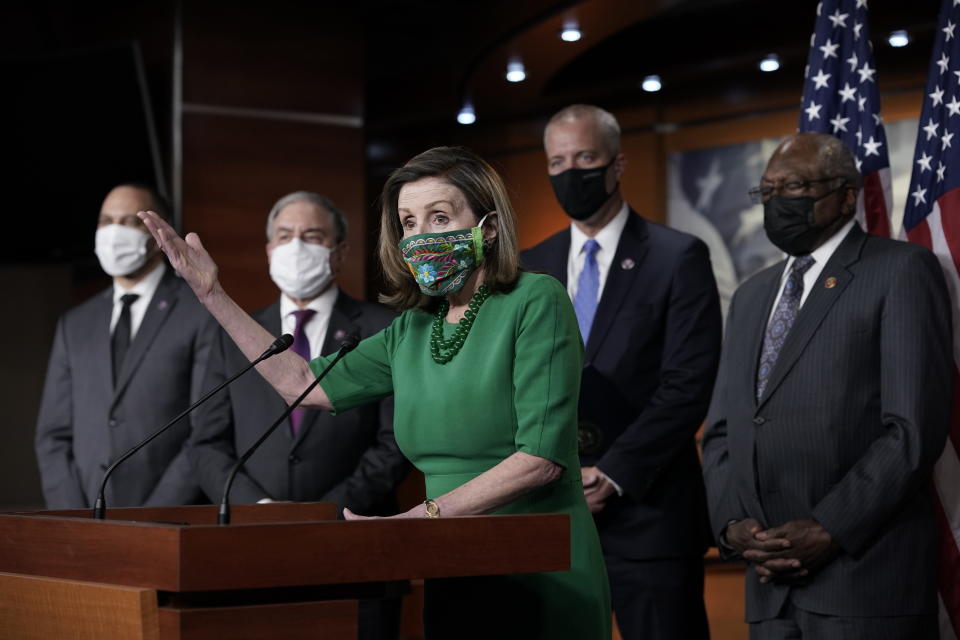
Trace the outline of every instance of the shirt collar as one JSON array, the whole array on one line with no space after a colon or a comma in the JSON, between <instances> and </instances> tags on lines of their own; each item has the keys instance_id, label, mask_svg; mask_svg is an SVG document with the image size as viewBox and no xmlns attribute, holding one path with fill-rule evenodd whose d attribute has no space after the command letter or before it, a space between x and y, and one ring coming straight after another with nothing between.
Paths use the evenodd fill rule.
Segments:
<instances>
[{"instance_id":1,"label":"shirt collar","mask_svg":"<svg viewBox=\"0 0 960 640\"><path fill-rule=\"evenodd\" d=\"M322 317L329 316L332 312L339 290L336 283L332 283L320 296L311 300L305 308L312 309ZM282 293L280 302L281 308L281 317L285 318L290 314L300 309L298 305L284 293Z\"/></svg>"},{"instance_id":2,"label":"shirt collar","mask_svg":"<svg viewBox=\"0 0 960 640\"><path fill-rule=\"evenodd\" d=\"M612 251L617 246L621 234L626 224L629 213L629 208L625 200L617 215L606 224L593 238L599 245L601 250ZM571 247L574 255L580 255L583 245L591 238L581 231L578 226L571 221Z\"/></svg>"},{"instance_id":3,"label":"shirt collar","mask_svg":"<svg viewBox=\"0 0 960 640\"><path fill-rule=\"evenodd\" d=\"M817 265L825 265L856 223L856 219L851 219L818 248L811 252L811 256ZM787 263L786 267L788 270L797 257L791 256Z\"/></svg>"},{"instance_id":4,"label":"shirt collar","mask_svg":"<svg viewBox=\"0 0 960 640\"><path fill-rule=\"evenodd\" d=\"M130 294L137 294L141 297L137 300L143 300L152 298L165 272L166 268L165 262L161 261L157 266L132 287L129 289L124 289L114 280L113 303L118 304L123 295Z\"/></svg>"}]
</instances>

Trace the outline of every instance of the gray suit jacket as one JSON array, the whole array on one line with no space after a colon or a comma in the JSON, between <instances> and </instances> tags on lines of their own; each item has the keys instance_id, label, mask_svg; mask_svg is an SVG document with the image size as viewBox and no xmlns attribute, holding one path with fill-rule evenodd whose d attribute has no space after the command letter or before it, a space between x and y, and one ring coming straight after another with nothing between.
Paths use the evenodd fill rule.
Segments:
<instances>
[{"instance_id":1,"label":"gray suit jacket","mask_svg":"<svg viewBox=\"0 0 960 640\"><path fill-rule=\"evenodd\" d=\"M39 413L35 443L46 503L49 508L81 508L93 505L105 469L114 459L189 406L200 394L205 365L215 335L213 321L184 282L168 266L127 354L115 389L112 385L110 323L112 308L112 287L67 312L58 322ZM189 504L202 497L184 449L193 424L188 416L117 469L107 487L107 506L120 506Z\"/></svg>"},{"instance_id":2,"label":"gray suit jacket","mask_svg":"<svg viewBox=\"0 0 960 640\"><path fill-rule=\"evenodd\" d=\"M410 469L393 436L393 398L333 416L327 412L306 409L297 437L293 436L289 421L279 427L250 459L238 475L231 491L231 503L251 503L266 497L277 500L332 501L362 514L386 515L396 512L394 489ZM282 397L254 370L241 378L199 410L190 455L205 493L212 500L219 503L227 476L241 452L250 447L287 407ZM385 328L396 315L381 305L357 301L341 292L335 302L321 354L333 353L347 334L355 332L365 338ZM206 385L211 388L249 363L227 334L221 332L211 357ZM280 301L254 314L254 318L273 335L281 333Z\"/></svg>"},{"instance_id":3,"label":"gray suit jacket","mask_svg":"<svg viewBox=\"0 0 960 640\"><path fill-rule=\"evenodd\" d=\"M930 471L943 448L948 430L953 370L950 304L940 265L932 253L916 245L866 235L855 226L831 257L804 304L784 344L761 400L754 399L757 365L767 320L779 287L784 262L758 273L738 288L731 305L720 371L703 438L705 476L713 529L718 535L729 521L754 518L767 528L803 518L819 521L841 547L841 554L802 587L760 583L754 570L747 571L747 621L774 618L788 597L797 608L828 615L857 616L935 614L937 541L928 483Z\"/></svg>"}]
</instances>

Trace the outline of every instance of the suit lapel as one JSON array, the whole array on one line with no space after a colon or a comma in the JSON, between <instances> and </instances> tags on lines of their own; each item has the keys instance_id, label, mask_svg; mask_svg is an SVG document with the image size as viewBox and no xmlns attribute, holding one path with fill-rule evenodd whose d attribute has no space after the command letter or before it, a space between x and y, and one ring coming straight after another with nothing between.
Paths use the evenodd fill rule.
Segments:
<instances>
[{"instance_id":1,"label":"suit lapel","mask_svg":"<svg viewBox=\"0 0 960 640\"><path fill-rule=\"evenodd\" d=\"M586 347L585 361L589 362L593 359L607 335L637 275L644 267L643 262L648 251L646 222L632 210L630 210L603 288ZM623 265L632 265L627 269Z\"/></svg>"},{"instance_id":2,"label":"suit lapel","mask_svg":"<svg viewBox=\"0 0 960 640\"><path fill-rule=\"evenodd\" d=\"M866 237L857 224L855 225L828 261L809 294L786 338L758 406L762 406L782 382L794 365L834 304L844 292L855 276L846 268L857 260ZM824 284L828 278L833 278L830 288Z\"/></svg>"},{"instance_id":3,"label":"suit lapel","mask_svg":"<svg viewBox=\"0 0 960 640\"><path fill-rule=\"evenodd\" d=\"M356 322L356 318L361 314L360 308L354 300L342 292L339 292L332 311L323 345L320 352L324 357L336 351L345 337L352 332L360 333L360 328ZM297 447L314 425L322 412L314 409L306 409L297 435L294 441L293 448Z\"/></svg>"},{"instance_id":4,"label":"suit lapel","mask_svg":"<svg viewBox=\"0 0 960 640\"><path fill-rule=\"evenodd\" d=\"M758 309L758 314L746 329L749 333L750 347L749 356L751 397L756 405L757 376L763 343L773 304L779 291L785 262L784 260L768 272L767 283L759 287L760 291L765 292L765 296L757 301L757 306L749 305L748 308Z\"/></svg>"},{"instance_id":5,"label":"suit lapel","mask_svg":"<svg viewBox=\"0 0 960 640\"><path fill-rule=\"evenodd\" d=\"M177 278L172 269L168 267L152 298L139 328L124 359L114 392L113 403L121 397L133 374L142 363L145 353L156 337L159 331L175 308L179 298Z\"/></svg>"},{"instance_id":6,"label":"suit lapel","mask_svg":"<svg viewBox=\"0 0 960 640\"><path fill-rule=\"evenodd\" d=\"M113 287L111 286L108 290L102 293L97 303L94 325L91 329L91 338L92 362L102 366L99 377L103 384L104 394L101 398L108 398L113 396L112 379L112 351L110 326L112 317L113 305Z\"/></svg>"},{"instance_id":7,"label":"suit lapel","mask_svg":"<svg viewBox=\"0 0 960 640\"><path fill-rule=\"evenodd\" d=\"M254 315L254 319L258 321L272 336L278 336L283 332L280 299ZM277 428L282 431L284 436L289 442L292 448L294 440L290 421L288 417L283 426ZM282 400L279 405L284 408L280 410L281 414L286 405ZM275 431L272 437L278 436Z\"/></svg>"},{"instance_id":8,"label":"suit lapel","mask_svg":"<svg viewBox=\"0 0 960 640\"><path fill-rule=\"evenodd\" d=\"M567 288L568 262L571 240L571 232L569 226L557 237L556 247L551 251L546 254L546 261L545 266L547 272L561 282Z\"/></svg>"}]
</instances>

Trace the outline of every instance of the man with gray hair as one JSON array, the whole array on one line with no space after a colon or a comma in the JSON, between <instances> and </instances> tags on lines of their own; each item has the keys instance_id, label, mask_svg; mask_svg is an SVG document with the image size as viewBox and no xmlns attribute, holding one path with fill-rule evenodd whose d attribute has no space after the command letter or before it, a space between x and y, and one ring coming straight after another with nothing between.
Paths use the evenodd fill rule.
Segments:
<instances>
[{"instance_id":1,"label":"man with gray hair","mask_svg":"<svg viewBox=\"0 0 960 640\"><path fill-rule=\"evenodd\" d=\"M703 599L703 555L709 539L703 484L695 437L707 409L719 357L721 322L717 290L706 246L694 237L642 219L624 201L618 188L627 163L620 149L620 128L612 114L592 105L572 105L553 115L544 132L549 177L560 205L571 219L571 226L522 254L524 266L548 272L566 285L575 308L585 348L579 409L579 441L585 499L595 516L611 586L611 598L621 635L627 640L705 639L709 636Z\"/></svg>"},{"instance_id":2,"label":"man with gray hair","mask_svg":"<svg viewBox=\"0 0 960 640\"><path fill-rule=\"evenodd\" d=\"M396 512L394 491L409 469L393 435L393 398L335 416L313 409L295 409L286 427L276 430L238 474L230 495L237 504L275 500L330 501L359 513L384 516ZM350 333L365 338L388 326L395 315L382 305L355 300L338 289L336 282L348 250L346 216L327 198L315 193L299 191L280 198L268 215L266 252L270 275L282 294L276 302L252 316L273 335L289 333L295 337L291 349L307 360L332 353ZM190 452L201 487L211 500L219 501L227 475L239 457L285 409L284 400L259 375L245 376L200 408ZM361 638L397 638L400 600L395 592L383 601L361 601L360 615ZM222 329L213 349L204 388L212 388L249 362Z\"/></svg>"}]
</instances>

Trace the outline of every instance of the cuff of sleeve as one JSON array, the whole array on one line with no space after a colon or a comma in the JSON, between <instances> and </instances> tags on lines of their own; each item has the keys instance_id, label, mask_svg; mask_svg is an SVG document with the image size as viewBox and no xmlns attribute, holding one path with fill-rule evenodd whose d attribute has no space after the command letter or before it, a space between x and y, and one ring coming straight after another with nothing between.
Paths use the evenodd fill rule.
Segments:
<instances>
[{"instance_id":1,"label":"cuff of sleeve","mask_svg":"<svg viewBox=\"0 0 960 640\"><path fill-rule=\"evenodd\" d=\"M606 479L614 488L618 496L623 497L624 492L621 486L612 478L606 473L598 468L598 473Z\"/></svg>"},{"instance_id":2,"label":"cuff of sleeve","mask_svg":"<svg viewBox=\"0 0 960 640\"><path fill-rule=\"evenodd\" d=\"M723 559L731 559L740 557L740 554L727 542L726 533L728 527L739 521L734 519L728 521L717 537L717 544L720 554Z\"/></svg>"}]
</instances>

